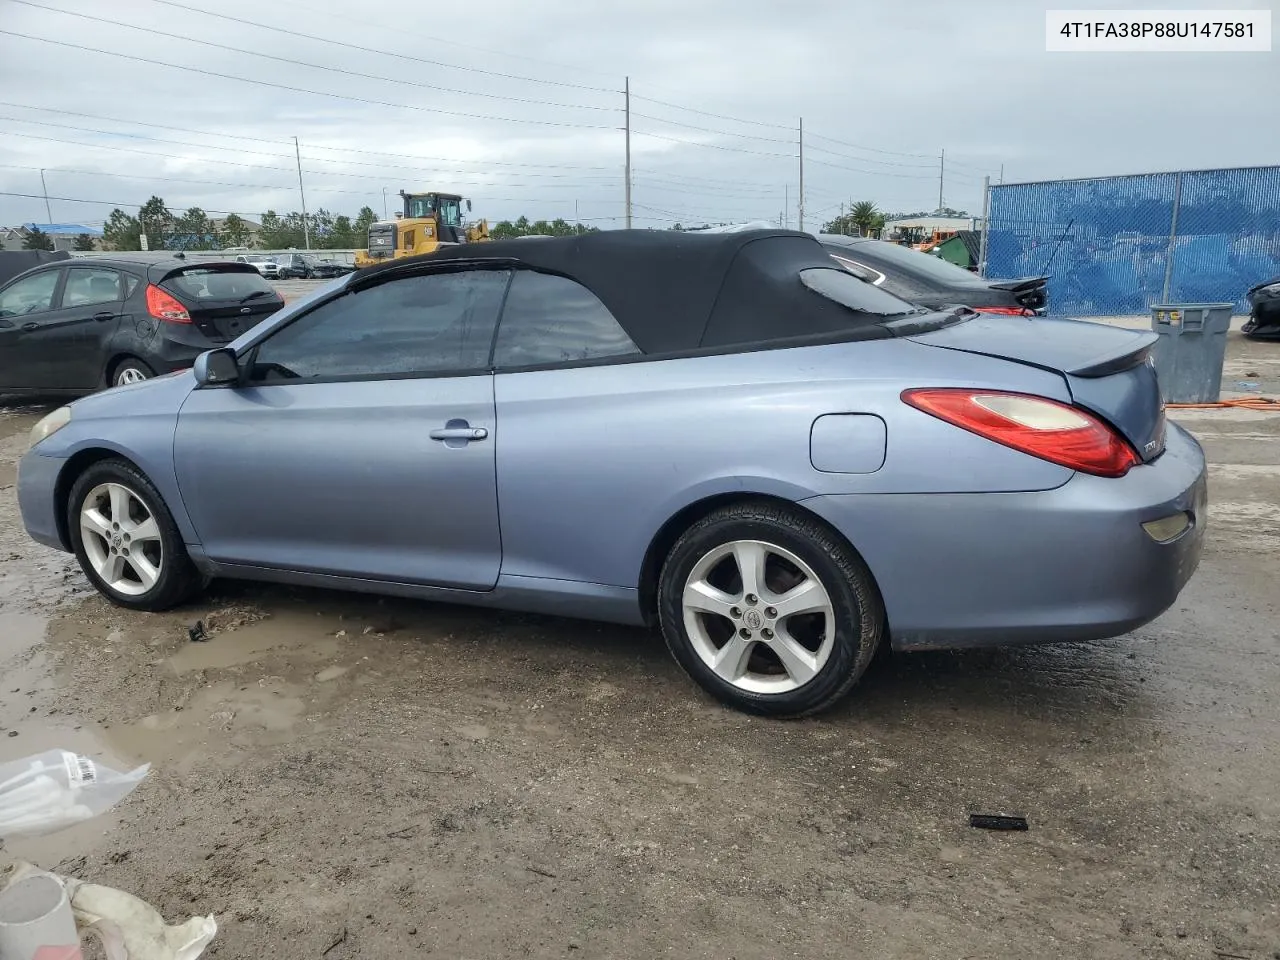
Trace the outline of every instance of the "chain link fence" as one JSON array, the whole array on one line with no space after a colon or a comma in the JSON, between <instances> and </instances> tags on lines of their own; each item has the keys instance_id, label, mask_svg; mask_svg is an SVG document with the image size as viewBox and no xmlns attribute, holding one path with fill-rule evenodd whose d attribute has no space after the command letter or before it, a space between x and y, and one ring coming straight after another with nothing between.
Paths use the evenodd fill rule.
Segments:
<instances>
[{"instance_id":1,"label":"chain link fence","mask_svg":"<svg viewBox=\"0 0 1280 960\"><path fill-rule=\"evenodd\" d=\"M995 279L1048 275L1048 311L1055 316L1108 316L1145 314L1154 303L1233 302L1237 313L1247 312L1244 296L1249 287L1280 274L1280 167L1257 167L1000 185L990 187L985 276Z\"/></svg>"}]
</instances>

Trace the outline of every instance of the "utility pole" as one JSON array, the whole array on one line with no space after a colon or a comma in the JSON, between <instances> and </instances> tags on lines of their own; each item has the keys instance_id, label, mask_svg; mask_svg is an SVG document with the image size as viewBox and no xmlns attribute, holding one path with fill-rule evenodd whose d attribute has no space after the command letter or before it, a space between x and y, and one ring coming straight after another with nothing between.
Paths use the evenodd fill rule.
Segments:
<instances>
[{"instance_id":1,"label":"utility pole","mask_svg":"<svg viewBox=\"0 0 1280 960\"><path fill-rule=\"evenodd\" d=\"M624 169L625 187L625 229L632 229L632 208L631 143L630 110L629 75L624 80L625 141L625 165Z\"/></svg>"},{"instance_id":2,"label":"utility pole","mask_svg":"<svg viewBox=\"0 0 1280 960\"><path fill-rule=\"evenodd\" d=\"M305 202L305 197L300 159L300 148L298 139L295 135L295 154L297 163L304 232L305 249L310 250L309 231L309 227ZM384 208L385 206L385 191L384 193Z\"/></svg>"},{"instance_id":3,"label":"utility pole","mask_svg":"<svg viewBox=\"0 0 1280 960\"><path fill-rule=\"evenodd\" d=\"M986 276L986 264L988 245L988 222L990 210L990 176L984 176L982 219L982 228L980 236L980 246L978 266L978 275L982 277Z\"/></svg>"},{"instance_id":4,"label":"utility pole","mask_svg":"<svg viewBox=\"0 0 1280 960\"><path fill-rule=\"evenodd\" d=\"M42 190L46 208L47 222L51 224L52 220L49 203L47 188L44 175L44 169L40 169L40 174L42 185Z\"/></svg>"},{"instance_id":5,"label":"utility pole","mask_svg":"<svg viewBox=\"0 0 1280 960\"><path fill-rule=\"evenodd\" d=\"M804 228L804 168L803 145L803 120L801 116L799 120L799 136L798 140L799 152L799 187L798 210L798 230L803 232Z\"/></svg>"},{"instance_id":6,"label":"utility pole","mask_svg":"<svg viewBox=\"0 0 1280 960\"><path fill-rule=\"evenodd\" d=\"M943 191L944 181L945 159L945 149L943 149L940 156L939 190L938 205L938 214L941 215L943 210Z\"/></svg>"}]
</instances>

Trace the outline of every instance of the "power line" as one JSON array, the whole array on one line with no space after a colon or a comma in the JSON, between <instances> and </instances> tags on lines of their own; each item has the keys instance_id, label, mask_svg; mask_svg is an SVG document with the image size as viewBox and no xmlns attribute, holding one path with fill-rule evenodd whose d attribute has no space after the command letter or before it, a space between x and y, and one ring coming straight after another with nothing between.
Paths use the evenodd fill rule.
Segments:
<instances>
[{"instance_id":1,"label":"power line","mask_svg":"<svg viewBox=\"0 0 1280 960\"><path fill-rule=\"evenodd\" d=\"M290 155L248 150L241 148L173 140L136 134L127 134L24 118L0 116L0 120L6 120L100 135L126 137L130 139L178 146L229 151L245 155L268 157L275 159L291 159ZM434 175L445 174L454 175L484 173L479 171L413 168L393 163L379 163L307 156L303 159L310 163L342 164L383 169L387 167ZM25 138L49 140L108 150L123 150L172 159L169 155L133 150L112 144L65 141L6 130L0 133ZM572 179L579 183L584 180L611 181L616 180L616 174L607 176L594 174L587 178L578 175L535 173L524 172L520 175L550 179ZM261 164L232 161L219 158L199 157L199 161L273 169L292 172L291 168L266 166ZM497 172L497 176L507 176L505 172ZM358 177L362 174L347 174Z\"/></svg>"},{"instance_id":2,"label":"power line","mask_svg":"<svg viewBox=\"0 0 1280 960\"><path fill-rule=\"evenodd\" d=\"M756 120L734 117L734 116L706 111L656 99L633 94L633 99L671 108L695 114L733 122L764 127L774 129L792 131L792 126Z\"/></svg>"},{"instance_id":3,"label":"power line","mask_svg":"<svg viewBox=\"0 0 1280 960\"><path fill-rule=\"evenodd\" d=\"M5 130L0 135L31 139L102 150L126 152L172 160L172 155L109 144L95 144ZM482 186L536 186L542 189L581 189L583 185L580 179L572 183L539 184L481 181L465 181L454 179L455 183L471 187ZM205 163L215 163L283 172L293 172L290 168L247 163L208 157L193 158ZM352 178L373 180L384 182L393 176L389 174L363 174L344 171L330 174ZM479 171L430 171L421 169L400 168L433 176L462 174L475 175ZM185 146L204 146L151 138L140 138L154 142ZM590 186L600 186L617 181L616 177L600 177ZM339 163L348 161L326 160L322 162ZM310 162L316 158L303 158ZM373 164L360 164L370 166L378 166Z\"/></svg>"},{"instance_id":4,"label":"power line","mask_svg":"<svg viewBox=\"0 0 1280 960\"><path fill-rule=\"evenodd\" d=\"M596 171L613 171L613 166L587 166L568 164L547 164L527 163L493 160L474 160L431 156L420 154L399 154L380 151L322 145L311 142L309 148L371 156L377 156L416 160L437 160L443 162L468 163L526 168ZM284 144L284 140L224 133L214 133L193 129L144 121L105 116L11 102L0 101L0 106L13 107L116 123L120 123L226 139L231 139L270 144ZM23 118L9 118L23 122L51 125L48 121L40 121ZM191 144L197 146L208 146L213 149L232 150L241 149L216 145ZM114 136L142 137L136 134L99 131ZM313 158L325 162L335 162L322 158ZM73 127L68 129L87 129Z\"/></svg>"},{"instance_id":5,"label":"power line","mask_svg":"<svg viewBox=\"0 0 1280 960\"><path fill-rule=\"evenodd\" d=\"M480 97L519 103L570 109L616 112L616 108L584 104L569 104L452 88L413 79L390 77L360 72L339 67L307 62L199 39L185 35L167 32L151 27L145 27L83 13L51 7L28 0L8 0L10 2L78 18L134 30L153 36L161 36L192 43L212 48L256 57L295 66L300 66L350 76L435 90L448 93ZM153 2L170 4L170 0L153 0Z\"/></svg>"},{"instance_id":6,"label":"power line","mask_svg":"<svg viewBox=\"0 0 1280 960\"><path fill-rule=\"evenodd\" d=\"M559 69L598 76L614 76L602 71L488 48L409 30L400 25L394 27L383 27L379 29L392 30L399 35L408 35L460 48L552 67ZM282 3L303 11L311 16L318 14L349 25L350 19L333 14L290 0L275 0L276 3ZM538 79L536 82L555 84L555 82ZM368 24L373 27L378 28L376 24ZM459 65L452 69L462 69ZM593 89L587 86L583 89Z\"/></svg>"},{"instance_id":7,"label":"power line","mask_svg":"<svg viewBox=\"0 0 1280 960\"><path fill-rule=\"evenodd\" d=\"M140 208L143 204L128 202L97 200L92 200L81 198L54 196L48 196L49 200L54 201L86 204L91 205L110 206L121 209L128 207L136 206ZM4 191L0 191L0 196L33 199L43 199L43 195ZM204 213L233 214L254 217L260 216L260 214L252 214L242 211L234 211L205 209Z\"/></svg>"},{"instance_id":8,"label":"power line","mask_svg":"<svg viewBox=\"0 0 1280 960\"><path fill-rule=\"evenodd\" d=\"M382 57L392 57L445 68L449 70L470 72L502 78L612 94L618 92L612 89L499 72L476 67L432 60L410 55L380 50L352 43L326 38L233 16L200 9L170 0L151 0L157 3L199 14L288 35L375 54Z\"/></svg>"},{"instance_id":9,"label":"power line","mask_svg":"<svg viewBox=\"0 0 1280 960\"><path fill-rule=\"evenodd\" d=\"M237 76L186 65L175 64L150 58L6 30L0 29L1 34L58 46L106 55L112 57L158 66L297 93L302 93L376 106L390 107L464 118L528 124L565 128L603 130L614 131L616 127L608 126L486 115L392 102L310 89L269 81Z\"/></svg>"}]
</instances>

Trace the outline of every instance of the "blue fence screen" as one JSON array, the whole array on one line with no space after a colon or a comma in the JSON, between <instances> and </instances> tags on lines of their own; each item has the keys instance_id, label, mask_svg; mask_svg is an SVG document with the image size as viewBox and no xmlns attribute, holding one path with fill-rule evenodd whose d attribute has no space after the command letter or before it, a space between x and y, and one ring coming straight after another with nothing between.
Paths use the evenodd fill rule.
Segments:
<instances>
[{"instance_id":1,"label":"blue fence screen","mask_svg":"<svg viewBox=\"0 0 1280 960\"><path fill-rule=\"evenodd\" d=\"M1144 314L1155 303L1233 302L1237 313L1246 313L1245 293L1252 286L1280 275L1280 167L1259 167L1001 185L990 188L986 277L1004 279L1048 275L1048 313L1058 316L1099 316Z\"/></svg>"}]
</instances>

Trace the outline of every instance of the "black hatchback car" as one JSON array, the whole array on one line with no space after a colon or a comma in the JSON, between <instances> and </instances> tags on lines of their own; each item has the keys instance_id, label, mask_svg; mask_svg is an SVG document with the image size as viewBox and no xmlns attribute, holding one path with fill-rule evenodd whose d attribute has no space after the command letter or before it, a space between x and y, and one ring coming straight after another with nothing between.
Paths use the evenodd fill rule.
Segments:
<instances>
[{"instance_id":1,"label":"black hatchback car","mask_svg":"<svg viewBox=\"0 0 1280 960\"><path fill-rule=\"evenodd\" d=\"M0 394L83 394L105 387L140 381L190 366L198 354L230 341L284 306L284 299L250 264L230 262L193 263L174 259L153 262L123 258L63 260L34 267L0 287Z\"/></svg>"},{"instance_id":2,"label":"black hatchback car","mask_svg":"<svg viewBox=\"0 0 1280 960\"><path fill-rule=\"evenodd\" d=\"M833 258L852 273L900 298L930 309L939 310L960 304L984 312L1028 316L1034 315L1045 308L1047 276L1004 281L990 281L938 257L889 242L869 238L822 234L818 238Z\"/></svg>"}]
</instances>

